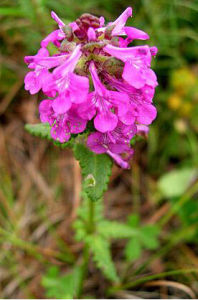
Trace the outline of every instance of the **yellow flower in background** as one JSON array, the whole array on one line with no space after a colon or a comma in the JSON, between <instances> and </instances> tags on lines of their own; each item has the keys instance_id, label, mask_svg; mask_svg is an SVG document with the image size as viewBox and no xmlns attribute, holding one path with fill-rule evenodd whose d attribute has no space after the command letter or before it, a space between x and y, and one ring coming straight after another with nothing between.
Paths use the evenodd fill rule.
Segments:
<instances>
[{"instance_id":1,"label":"yellow flower in background","mask_svg":"<svg viewBox=\"0 0 198 300\"><path fill-rule=\"evenodd\" d=\"M167 101L168 106L171 110L176 112L180 117L185 117L191 118L193 111L198 105L198 81L195 70L190 69L190 68L185 67L180 69L176 70L173 71L170 78L170 85L172 89L172 93L169 97Z\"/></svg>"},{"instance_id":2,"label":"yellow flower in background","mask_svg":"<svg viewBox=\"0 0 198 300\"><path fill-rule=\"evenodd\" d=\"M182 102L181 108L180 106L179 112L181 116L190 116L191 113L193 108L193 103L189 102L184 102L183 104Z\"/></svg>"},{"instance_id":3,"label":"yellow flower in background","mask_svg":"<svg viewBox=\"0 0 198 300\"><path fill-rule=\"evenodd\" d=\"M176 90L178 94L182 95L186 95L191 88L196 84L196 77L194 73L189 69L186 67L185 67L178 70L172 71L170 83L172 87Z\"/></svg>"},{"instance_id":4,"label":"yellow flower in background","mask_svg":"<svg viewBox=\"0 0 198 300\"><path fill-rule=\"evenodd\" d=\"M170 109L175 110L175 111L179 109L182 104L182 100L183 101L181 97L180 96L176 94L172 94L168 99L168 105Z\"/></svg>"}]
</instances>

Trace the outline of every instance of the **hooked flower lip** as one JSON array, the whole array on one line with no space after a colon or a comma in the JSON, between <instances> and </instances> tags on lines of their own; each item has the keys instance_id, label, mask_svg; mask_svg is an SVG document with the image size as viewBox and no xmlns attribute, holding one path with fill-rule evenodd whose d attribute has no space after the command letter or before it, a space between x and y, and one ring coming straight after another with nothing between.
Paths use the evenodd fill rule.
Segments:
<instances>
[{"instance_id":1,"label":"hooked flower lip","mask_svg":"<svg viewBox=\"0 0 198 300\"><path fill-rule=\"evenodd\" d=\"M41 101L39 108L41 122L48 123L51 127L51 135L53 139L63 143L67 142L73 134L88 132L87 145L94 153L107 153L121 168L129 168L129 160L134 152L130 145L130 141L134 135L148 133L148 126L156 117L157 111L152 101L157 84L157 78L151 67L152 57L157 54L157 48L146 45L142 46L130 46L135 39L146 40L150 38L146 32L134 27L126 26L127 19L132 17L132 8L128 6L115 21L105 24L104 16L98 17L85 13L75 21L67 25L52 11L51 16L59 27L41 41L41 47L36 55L24 57L30 71L25 77L25 89L34 94L42 90L45 95L51 98ZM48 47L53 54L49 53ZM52 43L53 47L48 46Z\"/></svg>"}]
</instances>

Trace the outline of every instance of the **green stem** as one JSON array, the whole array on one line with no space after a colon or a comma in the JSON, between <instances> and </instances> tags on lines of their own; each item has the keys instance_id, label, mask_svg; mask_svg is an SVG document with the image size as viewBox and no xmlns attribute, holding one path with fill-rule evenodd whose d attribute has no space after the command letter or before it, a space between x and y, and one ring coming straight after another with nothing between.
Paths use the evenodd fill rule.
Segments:
<instances>
[{"instance_id":1,"label":"green stem","mask_svg":"<svg viewBox=\"0 0 198 300\"><path fill-rule=\"evenodd\" d=\"M87 230L89 234L92 234L95 230L95 202L89 199L89 217Z\"/></svg>"},{"instance_id":2,"label":"green stem","mask_svg":"<svg viewBox=\"0 0 198 300\"><path fill-rule=\"evenodd\" d=\"M83 291L83 287L84 281L87 275L88 271L89 259L90 255L90 251L89 247L85 242L83 253L83 260L82 267L81 278L77 294L77 298L81 298L79 297L81 296ZM88 199L88 206L89 214L88 212L89 217L86 225L87 235L94 233L95 229L95 202L90 199Z\"/></svg>"},{"instance_id":3,"label":"green stem","mask_svg":"<svg viewBox=\"0 0 198 300\"><path fill-rule=\"evenodd\" d=\"M83 260L81 272L81 276L79 285L76 297L77 297L78 300L81 296L83 291L83 287L84 281L86 277L88 271L89 255L89 248L85 244L83 251Z\"/></svg>"}]
</instances>

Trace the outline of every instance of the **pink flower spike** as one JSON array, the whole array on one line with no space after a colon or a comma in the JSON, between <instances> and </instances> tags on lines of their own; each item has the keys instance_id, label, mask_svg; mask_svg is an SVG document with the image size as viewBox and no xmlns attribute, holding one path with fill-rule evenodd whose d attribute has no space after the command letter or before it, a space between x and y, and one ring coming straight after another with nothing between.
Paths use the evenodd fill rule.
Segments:
<instances>
[{"instance_id":1,"label":"pink flower spike","mask_svg":"<svg viewBox=\"0 0 198 300\"><path fill-rule=\"evenodd\" d=\"M115 21L106 25L104 17L98 17L85 13L73 22L65 25L63 21L52 10L51 15L58 25L57 29L48 34L41 42L41 48L36 55L24 57L30 71L25 77L25 89L34 94L41 90L49 99L42 100L39 106L40 121L51 126L51 138L62 143L68 142L72 134L77 135L83 132L87 133L82 137L87 139L87 145L90 150L98 154L106 153L121 167L125 169L129 168L129 160L134 152L131 146L131 139L136 135L140 134L144 135L148 133L148 127L157 116L157 111L152 101L157 83L156 73L151 68L151 60L157 53L157 48L146 45L128 47L133 40L145 40L150 37L147 33L134 27L125 26L128 18L132 16L132 8L128 7ZM53 54L47 50L49 43L53 44Z\"/></svg>"}]
</instances>

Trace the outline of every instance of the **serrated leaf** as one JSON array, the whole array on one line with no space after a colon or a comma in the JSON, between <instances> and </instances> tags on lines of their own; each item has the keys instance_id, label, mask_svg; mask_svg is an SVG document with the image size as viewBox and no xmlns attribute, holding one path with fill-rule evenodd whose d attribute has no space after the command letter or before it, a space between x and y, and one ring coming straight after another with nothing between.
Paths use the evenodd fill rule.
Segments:
<instances>
[{"instance_id":1,"label":"serrated leaf","mask_svg":"<svg viewBox=\"0 0 198 300\"><path fill-rule=\"evenodd\" d=\"M98 235L92 235L87 238L87 242L93 255L93 259L95 262L98 268L101 269L106 278L112 281L118 281L118 277L115 268L114 263L113 263L110 251L110 245L108 241L102 237Z\"/></svg>"},{"instance_id":2,"label":"serrated leaf","mask_svg":"<svg viewBox=\"0 0 198 300\"><path fill-rule=\"evenodd\" d=\"M140 243L138 239L134 238L130 239L125 248L125 254L127 261L133 261L140 258L142 251L141 243Z\"/></svg>"},{"instance_id":3,"label":"serrated leaf","mask_svg":"<svg viewBox=\"0 0 198 300\"><path fill-rule=\"evenodd\" d=\"M50 135L51 128L49 124L47 123L41 123L37 124L27 124L26 123L25 128L31 135L42 138L42 139L46 139L53 142L54 144L55 145L63 149L67 147L69 147L73 145L73 138L71 138L68 142L64 143L61 143L57 141L54 141L51 137L51 133Z\"/></svg>"},{"instance_id":4,"label":"serrated leaf","mask_svg":"<svg viewBox=\"0 0 198 300\"><path fill-rule=\"evenodd\" d=\"M197 174L197 170L193 168L182 168L184 169L176 170L172 171L164 175L160 178L158 183L159 187L160 190L165 197L172 197L181 196L187 189L190 185Z\"/></svg>"},{"instance_id":5,"label":"serrated leaf","mask_svg":"<svg viewBox=\"0 0 198 300\"><path fill-rule=\"evenodd\" d=\"M79 285L81 277L81 273L82 271L80 265L79 267L75 267L73 271L61 276L57 267L53 267L49 269L47 273L42 277L42 284L43 286L46 290L46 296L50 298L53 298L58 299L56 298L65 299L74 298L77 293L78 293Z\"/></svg>"},{"instance_id":6,"label":"serrated leaf","mask_svg":"<svg viewBox=\"0 0 198 300\"><path fill-rule=\"evenodd\" d=\"M136 236L138 232L136 231L138 230L133 229L129 226L125 224L114 221L102 220L104 221L99 222L98 227L97 225L98 231L98 233L102 235L103 237L108 238L118 238L116 239L125 238L129 238L133 236Z\"/></svg>"},{"instance_id":7,"label":"serrated leaf","mask_svg":"<svg viewBox=\"0 0 198 300\"><path fill-rule=\"evenodd\" d=\"M38 124L27 124L25 125L25 129L31 134L34 136L35 136L45 139L52 140L50 133L51 128L49 124L47 123L40 123Z\"/></svg>"},{"instance_id":8,"label":"serrated leaf","mask_svg":"<svg viewBox=\"0 0 198 300\"><path fill-rule=\"evenodd\" d=\"M107 189L109 178L111 174L111 170L112 164L111 159L105 154L96 154L88 150L86 146L82 144L76 144L74 148L74 153L77 160L79 161L81 168L84 181L83 185L83 189L91 200L95 201L101 198L103 194ZM90 184L90 178L92 179Z\"/></svg>"}]
</instances>

